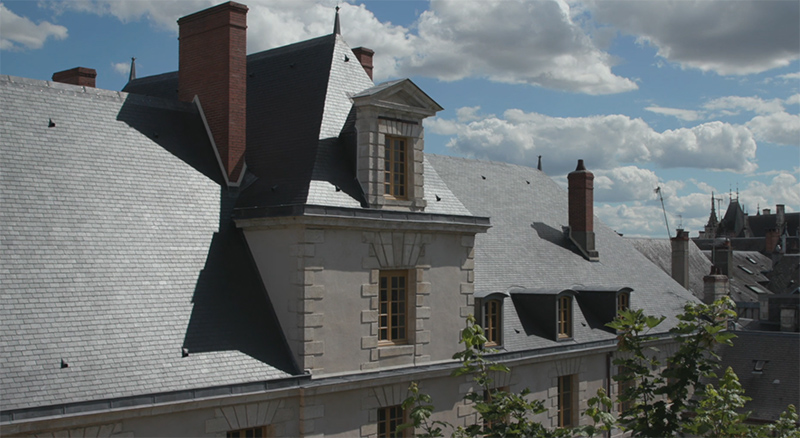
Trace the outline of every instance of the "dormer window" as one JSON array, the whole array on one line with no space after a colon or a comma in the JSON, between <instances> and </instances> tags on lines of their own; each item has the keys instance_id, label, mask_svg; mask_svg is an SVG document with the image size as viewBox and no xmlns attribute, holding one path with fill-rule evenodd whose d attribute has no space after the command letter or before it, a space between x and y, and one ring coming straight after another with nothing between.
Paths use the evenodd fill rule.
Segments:
<instances>
[{"instance_id":1,"label":"dormer window","mask_svg":"<svg viewBox=\"0 0 800 438\"><path fill-rule=\"evenodd\" d=\"M620 292L617 296L617 311L618 315L621 312L629 309L630 302L630 298L628 292Z\"/></svg>"},{"instance_id":2,"label":"dormer window","mask_svg":"<svg viewBox=\"0 0 800 438\"><path fill-rule=\"evenodd\" d=\"M562 296L558 298L558 328L557 332L559 340L560 339L572 338L572 297L568 296Z\"/></svg>"},{"instance_id":3,"label":"dormer window","mask_svg":"<svg viewBox=\"0 0 800 438\"><path fill-rule=\"evenodd\" d=\"M487 338L486 346L491 347L501 345L501 336L502 330L501 326L502 316L502 301L497 299L491 299L484 302L482 311L483 315L483 326L486 338Z\"/></svg>"},{"instance_id":4,"label":"dormer window","mask_svg":"<svg viewBox=\"0 0 800 438\"><path fill-rule=\"evenodd\" d=\"M397 199L407 199L407 140L404 138L388 136L385 136L384 165L384 193L386 197Z\"/></svg>"},{"instance_id":5,"label":"dormer window","mask_svg":"<svg viewBox=\"0 0 800 438\"><path fill-rule=\"evenodd\" d=\"M356 110L355 126L356 130L356 175L365 196L365 201L369 208L414 211L424 211L426 204L424 193L424 173L423 162L424 140L423 120L443 109L407 78L377 85L351 96Z\"/></svg>"}]
</instances>

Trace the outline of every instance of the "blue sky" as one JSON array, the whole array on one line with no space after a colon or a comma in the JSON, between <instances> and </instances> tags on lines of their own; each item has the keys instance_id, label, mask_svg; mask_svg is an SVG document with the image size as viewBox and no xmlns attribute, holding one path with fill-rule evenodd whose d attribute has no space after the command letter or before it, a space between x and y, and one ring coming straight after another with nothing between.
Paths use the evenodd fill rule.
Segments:
<instances>
[{"instance_id":1,"label":"blue sky","mask_svg":"<svg viewBox=\"0 0 800 438\"><path fill-rule=\"evenodd\" d=\"M731 189L749 212L785 203L787 211L800 211L800 3L796 1L613 1L488 0L404 1L339 2L343 36L351 47L365 46L375 50L375 82L408 76L446 109L426 122L426 151L535 166L539 154L543 156L544 171L562 185L580 157L595 174L595 213L608 225L626 235L666 237L666 227L655 187L661 187L672 233L679 224L696 236L708 217L712 190L726 208ZM215 4L207 0L67 1L5 1L0 6L0 73L48 80L54 72L78 66L96 68L98 87L119 90L126 84L131 56L135 56L139 77L177 70L177 18ZM249 54L332 32L335 2L323 0L247 1Z\"/></svg>"}]
</instances>

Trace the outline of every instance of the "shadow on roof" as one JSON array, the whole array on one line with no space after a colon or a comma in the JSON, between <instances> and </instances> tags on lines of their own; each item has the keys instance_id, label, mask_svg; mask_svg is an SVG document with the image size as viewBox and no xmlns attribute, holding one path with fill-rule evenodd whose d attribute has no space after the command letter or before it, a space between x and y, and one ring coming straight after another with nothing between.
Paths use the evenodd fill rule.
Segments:
<instances>
[{"instance_id":1,"label":"shadow on roof","mask_svg":"<svg viewBox=\"0 0 800 438\"><path fill-rule=\"evenodd\" d=\"M124 122L148 138L210 179L221 185L224 184L223 176L199 113L193 104L134 95L128 95L117 116L117 120Z\"/></svg>"},{"instance_id":2,"label":"shadow on roof","mask_svg":"<svg viewBox=\"0 0 800 438\"><path fill-rule=\"evenodd\" d=\"M243 236L232 223L227 223L213 238L204 269L200 273L194 292L192 313L186 330L183 347L187 349L189 354L236 350L287 373L300 374L293 362L275 314Z\"/></svg>"}]
</instances>

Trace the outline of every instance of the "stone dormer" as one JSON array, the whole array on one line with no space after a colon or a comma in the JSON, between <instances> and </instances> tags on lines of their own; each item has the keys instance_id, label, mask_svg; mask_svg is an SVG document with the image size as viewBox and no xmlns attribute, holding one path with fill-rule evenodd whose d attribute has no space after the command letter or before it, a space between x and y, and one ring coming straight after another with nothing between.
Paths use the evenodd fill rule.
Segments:
<instances>
[{"instance_id":1,"label":"stone dormer","mask_svg":"<svg viewBox=\"0 0 800 438\"><path fill-rule=\"evenodd\" d=\"M423 119L434 115L443 109L410 80L404 79L383 83L352 96L356 112L357 150L357 176L370 208L416 211L423 211L426 205L423 189L424 181L423 157L424 143Z\"/></svg>"}]
</instances>

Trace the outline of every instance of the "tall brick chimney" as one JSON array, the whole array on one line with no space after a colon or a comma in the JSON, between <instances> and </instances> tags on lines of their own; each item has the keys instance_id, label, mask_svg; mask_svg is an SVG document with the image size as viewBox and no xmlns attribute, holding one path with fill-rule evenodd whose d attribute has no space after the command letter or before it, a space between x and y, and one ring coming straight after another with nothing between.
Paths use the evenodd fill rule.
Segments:
<instances>
[{"instance_id":1,"label":"tall brick chimney","mask_svg":"<svg viewBox=\"0 0 800 438\"><path fill-rule=\"evenodd\" d=\"M595 235L593 229L593 174L585 168L583 159L579 159L576 170L568 174L569 233L569 237L579 248L586 258L592 261L597 261L599 255L595 248Z\"/></svg>"},{"instance_id":2,"label":"tall brick chimney","mask_svg":"<svg viewBox=\"0 0 800 438\"><path fill-rule=\"evenodd\" d=\"M57 82L82 86L95 87L97 74L95 69L80 67L76 67L71 69L57 72L52 75L52 81Z\"/></svg>"},{"instance_id":3,"label":"tall brick chimney","mask_svg":"<svg viewBox=\"0 0 800 438\"><path fill-rule=\"evenodd\" d=\"M362 47L357 47L352 50L358 60L368 75L370 79L373 79L373 61L374 51L368 48Z\"/></svg>"},{"instance_id":4,"label":"tall brick chimney","mask_svg":"<svg viewBox=\"0 0 800 438\"><path fill-rule=\"evenodd\" d=\"M671 238L671 258L672 278L684 287L688 289L689 283L689 232L682 229L678 229L675 237Z\"/></svg>"},{"instance_id":5,"label":"tall brick chimney","mask_svg":"<svg viewBox=\"0 0 800 438\"><path fill-rule=\"evenodd\" d=\"M228 2L178 19L179 29L179 100L192 101L197 95L230 185L238 185L243 172L246 146L246 82L247 78L246 55L246 24L247 6L233 2Z\"/></svg>"}]
</instances>

